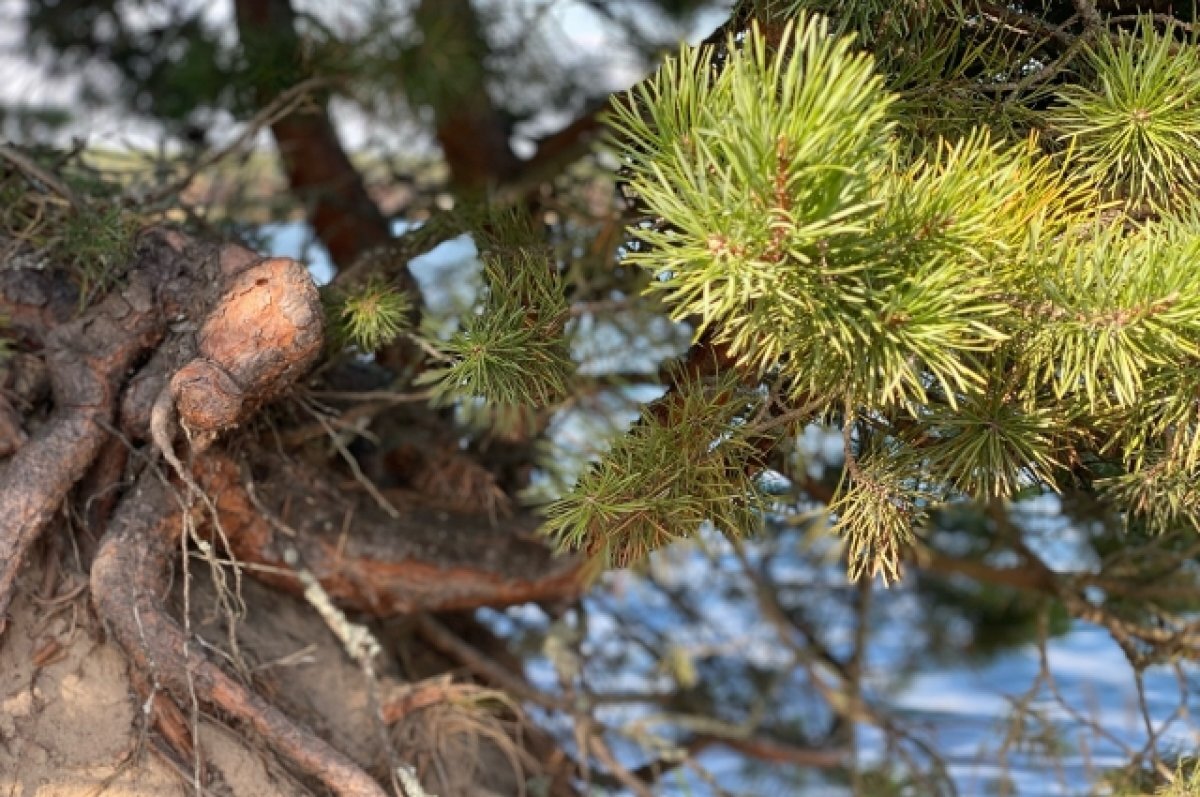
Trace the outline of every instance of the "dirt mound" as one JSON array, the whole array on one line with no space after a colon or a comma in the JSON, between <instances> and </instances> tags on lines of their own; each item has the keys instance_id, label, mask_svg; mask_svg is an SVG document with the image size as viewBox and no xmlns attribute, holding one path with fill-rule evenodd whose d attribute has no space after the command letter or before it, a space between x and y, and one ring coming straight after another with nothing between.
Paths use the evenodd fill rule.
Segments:
<instances>
[{"instance_id":1,"label":"dirt mound","mask_svg":"<svg viewBox=\"0 0 1200 797\"><path fill-rule=\"evenodd\" d=\"M85 577L76 565L70 544L61 538L49 551L68 551L53 567L48 557L36 557L22 574L0 649L0 797L183 797L197 794L194 777L195 758L185 761L146 721L145 704L134 684L126 656L106 635L91 606ZM368 771L382 775L388 761L377 722L373 718L364 676L309 604L244 578L240 589L247 610L236 626L237 654L247 668L241 676L291 717L307 725ZM431 679L431 684L400 703L419 706L393 719L392 741L417 768L432 793L443 797L519 794L521 790L507 746L501 736L480 737L480 726L463 723L463 713L421 696L444 691L448 681ZM228 724L200 708L196 746L203 774L202 794L212 797L287 797L320 794L281 766L277 758L246 729ZM229 630L205 561L192 560L189 602L195 639L215 657L228 663L232 657ZM402 623L394 623L390 645L405 648L406 671L424 673L447 668L445 662L402 636ZM182 616L182 576L177 574L169 603L175 616ZM446 758L458 759L468 743L471 766L458 765L447 781ZM392 691L407 689L393 671L386 675ZM49 583L60 584L54 596L34 597ZM47 536L67 535L60 527Z\"/></svg>"}]
</instances>

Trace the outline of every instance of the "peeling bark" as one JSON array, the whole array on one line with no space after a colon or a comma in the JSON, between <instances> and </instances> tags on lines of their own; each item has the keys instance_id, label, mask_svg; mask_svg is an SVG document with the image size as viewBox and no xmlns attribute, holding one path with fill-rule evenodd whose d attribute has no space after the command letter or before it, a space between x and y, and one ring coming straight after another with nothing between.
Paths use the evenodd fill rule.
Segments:
<instances>
[{"instance_id":1,"label":"peeling bark","mask_svg":"<svg viewBox=\"0 0 1200 797\"><path fill-rule=\"evenodd\" d=\"M288 258L270 258L255 264L233 276L212 313L207 318L198 335L197 357L180 368L170 380L170 389L184 425L199 432L217 432L234 426L256 409L288 387L313 364L321 349L323 317L319 297L304 265Z\"/></svg>"}]
</instances>

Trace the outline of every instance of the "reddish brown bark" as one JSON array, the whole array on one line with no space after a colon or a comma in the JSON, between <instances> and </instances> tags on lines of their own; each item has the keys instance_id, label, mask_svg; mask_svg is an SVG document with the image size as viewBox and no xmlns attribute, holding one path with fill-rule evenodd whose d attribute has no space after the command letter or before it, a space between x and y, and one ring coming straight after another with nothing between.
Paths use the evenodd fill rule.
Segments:
<instances>
[{"instance_id":1,"label":"reddish brown bark","mask_svg":"<svg viewBox=\"0 0 1200 797\"><path fill-rule=\"evenodd\" d=\"M322 347L323 316L319 297L304 265L286 258L271 258L252 263L225 277L228 284L215 308L206 319L197 337L197 356L177 371L170 381L170 389L183 422L192 430L214 433L233 426L290 385L312 365Z\"/></svg>"},{"instance_id":2,"label":"reddish brown bark","mask_svg":"<svg viewBox=\"0 0 1200 797\"><path fill-rule=\"evenodd\" d=\"M291 190L309 209L309 219L318 238L327 248L334 263L340 268L347 267L363 254L389 241L392 237L387 221L368 193L360 174L353 165L341 144L329 115L325 98L317 97L312 107L277 120L271 128ZM249 62L264 76L291 71L298 79L302 72L302 57L295 29L295 13L288 0L237 0L235 7L238 27ZM259 107L267 106L279 89L264 79L256 91ZM413 289L416 285L403 273L406 288ZM260 46L270 41L269 50Z\"/></svg>"},{"instance_id":3,"label":"reddish brown bark","mask_svg":"<svg viewBox=\"0 0 1200 797\"><path fill-rule=\"evenodd\" d=\"M293 115L277 122L271 128L293 193L310 207L309 219L318 238L326 246L335 265L344 269L366 252L388 242L392 237L386 220L367 192L359 174L342 147L326 110L323 105L320 111Z\"/></svg>"},{"instance_id":4,"label":"reddish brown bark","mask_svg":"<svg viewBox=\"0 0 1200 797\"><path fill-rule=\"evenodd\" d=\"M470 0L422 0L413 17L423 36L422 60L425 65L421 86L428 86L418 99L428 102L434 113L435 134L450 172L451 185L460 193L477 195L516 176L522 165L510 147L510 125L489 94L487 65L490 53L480 20Z\"/></svg>"},{"instance_id":5,"label":"reddish brown bark","mask_svg":"<svg viewBox=\"0 0 1200 797\"><path fill-rule=\"evenodd\" d=\"M272 462L266 454L254 459L253 468L260 477L254 488L258 507L247 492L245 478L235 461L216 452L196 463L198 481L216 500L222 523L238 560L272 567L255 575L261 580L296 593L303 590L298 578L281 573L284 547L292 546L329 594L342 605L379 616L420 611L440 611L569 598L580 590L577 560L554 558L533 535L537 521L529 517L511 519L494 529L485 517L412 507L404 509L401 518L389 518L367 495L357 495L329 484L316 470L301 464ZM267 508L272 517L264 517L259 507Z\"/></svg>"},{"instance_id":6,"label":"reddish brown bark","mask_svg":"<svg viewBox=\"0 0 1200 797\"><path fill-rule=\"evenodd\" d=\"M574 562L555 560L531 534L535 523L526 517L495 528L485 519L415 506L393 518L371 499L347 493L345 485L330 483L325 470L293 460L285 451L266 453L249 433L214 446L218 437L248 420L302 377L323 349L320 301L304 266L292 260L260 257L240 247L200 245L173 231L154 230L144 233L120 286L76 319L71 292L58 290L49 273L0 270L0 304L24 346L43 353L9 357L0 378L6 407L13 410L5 439L14 451L0 471L0 613L9 603L22 560L78 483L78 502L93 534L108 526L92 564L91 583L96 608L142 673L143 696L152 695L158 724L169 745L182 756L194 750L180 713L157 688L185 706L194 698L248 724L294 765L342 795L383 795L379 785L342 754L288 718L204 656L165 609L171 567L179 553L185 487L168 485L165 475L198 482L215 508L233 556L277 568L267 580L297 590L280 553L287 548L299 553L301 561L341 604L377 614L506 604L574 595L579 586ZM191 432L186 466L175 455L179 426ZM202 530L209 520L207 499L190 508ZM32 410L49 397L55 409L43 423ZM171 462L171 468L149 465L157 446ZM124 489L131 469L141 469L134 487ZM28 441L22 425L34 417Z\"/></svg>"},{"instance_id":7,"label":"reddish brown bark","mask_svg":"<svg viewBox=\"0 0 1200 797\"><path fill-rule=\"evenodd\" d=\"M185 297L178 291L191 286L180 254L159 237L144 238L140 256L127 285L113 293L75 321L34 331L44 339L55 410L50 422L15 454L0 477L0 632L5 627L3 616L11 600L15 579L29 549L61 505L71 487L86 473L99 451L114 420L118 391L134 361L162 339L168 316L179 310ZM5 305L22 311L17 314L30 326L45 320L43 312L33 312L38 305L8 293Z\"/></svg>"},{"instance_id":8,"label":"reddish brown bark","mask_svg":"<svg viewBox=\"0 0 1200 797\"><path fill-rule=\"evenodd\" d=\"M0 500L0 605L6 605L23 556L75 483L91 470L85 489L90 517L99 522L108 516L125 461L124 446L147 439L154 402L167 389L188 429L213 434L238 424L294 382L321 350L320 310L315 292L301 264L281 259L258 260L243 250L191 250L181 237L148 235L141 258L131 269L130 283L76 321L33 331L46 338L57 411L48 424L17 453L4 473ZM286 484L324 497L324 504L296 525L307 533L295 542L306 562L335 596L351 606L381 614L502 604L565 597L577 589L575 563L553 559L532 534L536 521L525 516L494 530L485 519L412 506L400 519L385 517L371 501L350 499L310 468L293 462ZM241 532L233 535L234 553L256 562L279 562L273 527L249 503L235 463L226 459L204 471L216 486L227 523ZM131 365L165 336L167 319L202 318L198 333L182 331L163 342L138 373L128 374ZM119 389L127 382L119 422L128 439L100 450L114 424ZM263 497L281 504L290 496L268 478Z\"/></svg>"}]
</instances>

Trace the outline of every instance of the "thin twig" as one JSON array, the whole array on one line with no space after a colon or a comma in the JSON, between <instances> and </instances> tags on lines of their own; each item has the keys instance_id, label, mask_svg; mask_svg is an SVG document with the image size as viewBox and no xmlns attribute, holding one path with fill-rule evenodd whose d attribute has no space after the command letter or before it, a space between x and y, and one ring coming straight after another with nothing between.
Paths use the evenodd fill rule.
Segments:
<instances>
[{"instance_id":1,"label":"thin twig","mask_svg":"<svg viewBox=\"0 0 1200 797\"><path fill-rule=\"evenodd\" d=\"M1003 3L987 2L979 2L978 6L981 13L985 16L1002 23L1023 33L1034 33L1054 40L1069 46L1077 37L1035 16L1023 13Z\"/></svg>"},{"instance_id":2,"label":"thin twig","mask_svg":"<svg viewBox=\"0 0 1200 797\"><path fill-rule=\"evenodd\" d=\"M82 207L82 202L66 184L43 169L26 156L8 144L0 144L0 156L11 163L28 178L43 185L70 203L72 207L78 209Z\"/></svg>"},{"instance_id":3,"label":"thin twig","mask_svg":"<svg viewBox=\"0 0 1200 797\"><path fill-rule=\"evenodd\" d=\"M350 468L356 480L360 483L381 509L394 519L402 517L400 511L382 494L374 483L365 475L356 459L341 440L336 431L324 416L306 402L301 401L301 405L324 427L326 432L339 453Z\"/></svg>"},{"instance_id":4,"label":"thin twig","mask_svg":"<svg viewBox=\"0 0 1200 797\"><path fill-rule=\"evenodd\" d=\"M611 775L638 797L654 797L650 787L619 762L609 747L601 731L593 729L589 725L587 729L588 746L591 752L607 769Z\"/></svg>"},{"instance_id":5,"label":"thin twig","mask_svg":"<svg viewBox=\"0 0 1200 797\"><path fill-rule=\"evenodd\" d=\"M194 164L188 172L177 180L162 186L141 201L145 204L154 205L166 199L178 196L187 189L199 173L219 162L244 146L264 128L268 127L296 111L317 90L332 85L333 81L326 77L313 77L305 80L282 92L250 119L237 137L224 147L211 151Z\"/></svg>"}]
</instances>

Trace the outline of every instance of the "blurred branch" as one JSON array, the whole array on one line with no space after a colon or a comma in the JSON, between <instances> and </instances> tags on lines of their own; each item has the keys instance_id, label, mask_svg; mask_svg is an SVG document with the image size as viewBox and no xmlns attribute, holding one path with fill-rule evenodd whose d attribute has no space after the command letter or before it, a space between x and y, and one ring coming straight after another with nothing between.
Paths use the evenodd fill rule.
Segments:
<instances>
[{"instance_id":1,"label":"blurred branch","mask_svg":"<svg viewBox=\"0 0 1200 797\"><path fill-rule=\"evenodd\" d=\"M1073 4L1088 30L1098 30L1104 27L1104 21L1092 0L1073 0Z\"/></svg>"},{"instance_id":2,"label":"blurred branch","mask_svg":"<svg viewBox=\"0 0 1200 797\"><path fill-rule=\"evenodd\" d=\"M497 193L496 201L506 204L516 202L536 189L540 184L561 174L563 169L587 155L604 129L602 114L609 107L606 102L592 108L558 131L539 139L534 155L518 167L515 175L501 186Z\"/></svg>"},{"instance_id":3,"label":"blurred branch","mask_svg":"<svg viewBox=\"0 0 1200 797\"><path fill-rule=\"evenodd\" d=\"M508 692L517 698L550 710L566 710L561 701L532 687L520 676L489 659L472 645L455 635L452 631L431 615L425 614L417 617L416 626L421 635L437 650L457 660L475 675Z\"/></svg>"},{"instance_id":4,"label":"blurred branch","mask_svg":"<svg viewBox=\"0 0 1200 797\"><path fill-rule=\"evenodd\" d=\"M961 575L981 583L1049 594L1055 594L1058 586L1053 574L1033 568L1025 567L996 567L975 559L960 558L948 556L929 547L923 546L916 551L916 566L925 571L945 575Z\"/></svg>"},{"instance_id":5,"label":"blurred branch","mask_svg":"<svg viewBox=\"0 0 1200 797\"><path fill-rule=\"evenodd\" d=\"M778 637L792 652L797 662L803 663L808 670L809 679L835 714L851 722L864 722L875 727L891 739L906 741L929 760L933 774L925 779L935 795L939 782L951 794L957 794L956 789L941 758L930 744L899 725L894 719L870 704L853 686L850 666L837 657L819 637L816 630L788 612L779 601L777 589L763 569L755 567L739 543L733 539L734 550L743 573L752 585L760 610L776 631ZM919 770L913 756L898 744L897 752L919 778ZM824 671L835 676L836 688L827 684L812 665L816 663L824 665ZM803 645L794 637L797 631L804 641Z\"/></svg>"},{"instance_id":6,"label":"blurred branch","mask_svg":"<svg viewBox=\"0 0 1200 797\"><path fill-rule=\"evenodd\" d=\"M1028 545L1000 502L991 502L988 511L1000 535L1025 562L1019 567L996 567L978 560L950 557L923 545L917 552L917 565L926 571L943 574L962 575L982 583L1039 593L1060 600L1070 616L1106 629L1135 667L1142 667L1154 662L1177 656L1200 661L1200 620L1184 622L1167 614L1150 601L1145 601L1153 620L1140 621L1123 617L1102 602L1090 599L1084 589L1114 584L1111 578L1084 573L1060 573L1054 570ZM1137 585L1124 584L1124 596L1137 595Z\"/></svg>"},{"instance_id":7,"label":"blurred branch","mask_svg":"<svg viewBox=\"0 0 1200 797\"><path fill-rule=\"evenodd\" d=\"M0 157L9 162L34 183L39 183L49 189L77 209L81 207L81 201L66 184L40 167L24 154L7 144L0 144Z\"/></svg>"},{"instance_id":8,"label":"blurred branch","mask_svg":"<svg viewBox=\"0 0 1200 797\"><path fill-rule=\"evenodd\" d=\"M270 124L292 192L308 206L308 216L318 237L328 250L335 265L344 269L365 252L387 243L392 237L389 223L367 192L362 176L353 165L342 146L328 112L325 98L317 96L312 107L302 113L297 110L277 118ZM292 69L302 76L304 60L295 27L296 15L288 0L235 0L236 19L244 51L252 69L261 76L255 88L257 103L266 110L276 98L275 89L270 77ZM405 289L414 296L420 296L415 282L406 270L397 276Z\"/></svg>"},{"instance_id":9,"label":"blurred branch","mask_svg":"<svg viewBox=\"0 0 1200 797\"><path fill-rule=\"evenodd\" d=\"M490 659L481 651L461 638L431 615L421 615L417 620L417 630L433 647L459 661L476 676L508 692L517 698L549 710L561 712L573 718L588 740L588 749L608 770L607 774L592 773L594 781L609 786L626 788L638 794L650 795L649 786L664 774L684 763L675 757L653 761L631 770L620 764L603 738L604 729L589 712L592 707L620 703L662 703L665 696L657 694L579 694L579 703L547 694L533 687L520 675ZM679 747L689 756L712 746L722 746L763 762L824 769L844 765L846 754L845 750L799 746L786 741L748 732L719 732L710 722L705 728L680 743Z\"/></svg>"},{"instance_id":10,"label":"blurred branch","mask_svg":"<svg viewBox=\"0 0 1200 797\"><path fill-rule=\"evenodd\" d=\"M517 168L513 177L500 187L499 200L507 203L517 201L543 182L559 174L563 168L586 156L605 129L603 118L612 101L611 97L601 102L595 103L578 117L561 129L538 140L535 154ZM749 3L742 3L733 15L709 34L701 44L723 47L730 36L745 28L750 22ZM632 26L616 18L603 3L589 2L588 6L621 27L627 34L633 30ZM656 44L647 51L658 50Z\"/></svg>"},{"instance_id":11,"label":"blurred branch","mask_svg":"<svg viewBox=\"0 0 1200 797\"><path fill-rule=\"evenodd\" d=\"M332 85L330 78L313 77L305 80L282 92L245 123L243 130L236 138L224 147L210 151L191 167L187 173L174 182L162 186L140 201L151 205L177 197L188 188L198 175L206 169L218 163L252 141L262 129L271 126L300 109L311 99L314 92Z\"/></svg>"},{"instance_id":12,"label":"blurred branch","mask_svg":"<svg viewBox=\"0 0 1200 797\"><path fill-rule=\"evenodd\" d=\"M430 85L428 103L434 111L435 134L450 172L452 186L461 193L478 194L515 176L520 170L520 162L509 144L511 123L496 105L489 91L488 63L491 53L478 13L469 0L422 0L415 10L414 20L422 34L422 79Z\"/></svg>"},{"instance_id":13,"label":"blurred branch","mask_svg":"<svg viewBox=\"0 0 1200 797\"><path fill-rule=\"evenodd\" d=\"M845 766L846 754L844 750L801 747L786 744L767 738L756 736L741 737L729 735L700 734L688 743L689 752L695 753L709 746L723 746L754 759L768 763L783 764L802 767L827 769Z\"/></svg>"}]
</instances>

